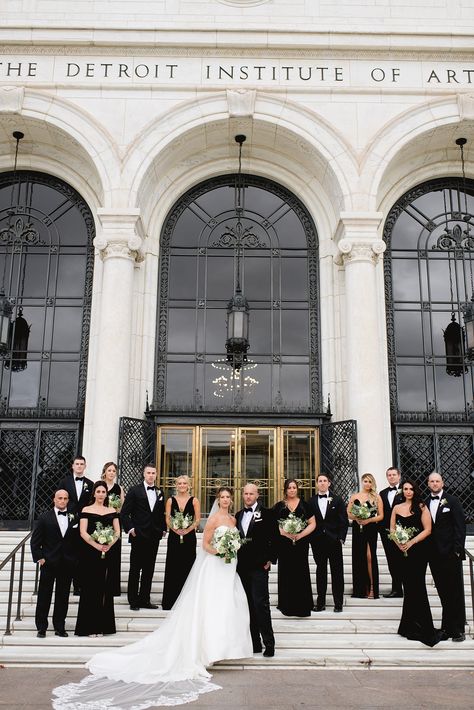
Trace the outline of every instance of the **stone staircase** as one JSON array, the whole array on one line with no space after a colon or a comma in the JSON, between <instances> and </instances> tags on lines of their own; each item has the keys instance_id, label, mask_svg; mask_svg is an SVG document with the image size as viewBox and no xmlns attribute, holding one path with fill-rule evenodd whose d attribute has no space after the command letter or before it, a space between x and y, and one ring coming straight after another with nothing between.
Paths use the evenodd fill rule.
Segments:
<instances>
[{"instance_id":1,"label":"stone staircase","mask_svg":"<svg viewBox=\"0 0 474 710\"><path fill-rule=\"evenodd\" d=\"M344 549L346 588L343 613L334 615L329 588L326 612L313 613L310 619L284 618L276 608L276 568L271 572L270 587L273 625L276 637L276 656L272 659L264 659L260 654L244 660L220 662L218 667L239 669L246 668L396 668L472 669L474 665L474 629L468 566L466 561L464 569L468 623L465 643L454 644L450 639L431 649L418 642L405 640L396 633L401 613L401 599L351 599L350 533ZM0 572L0 664L10 667L79 667L98 650L133 642L158 627L168 612L151 610L130 611L125 592L129 561L129 545L124 536L122 552L122 596L115 600L117 635L94 639L74 637L73 632L77 610L77 597L71 597L67 626L70 636L62 640L50 630L45 640L37 639L34 622L35 598L33 594L35 571L28 548L26 559L21 621L13 621L12 635L5 635L9 569ZM158 604L161 600L166 545L166 540L160 544L151 599ZM24 536L24 532L0 531L0 562ZM429 574L427 584L435 625L440 626L441 607ZM379 543L380 592L388 591L390 582L382 547ZM468 537L467 547L474 555L474 537ZM315 566L310 556L314 592Z\"/></svg>"}]
</instances>

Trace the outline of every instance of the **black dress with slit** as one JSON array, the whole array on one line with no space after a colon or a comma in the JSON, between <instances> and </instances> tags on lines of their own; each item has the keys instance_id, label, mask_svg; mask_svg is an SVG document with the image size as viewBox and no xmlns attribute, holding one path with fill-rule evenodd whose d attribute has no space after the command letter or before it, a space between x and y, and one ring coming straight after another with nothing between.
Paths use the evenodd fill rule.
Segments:
<instances>
[{"instance_id":1,"label":"black dress with slit","mask_svg":"<svg viewBox=\"0 0 474 710\"><path fill-rule=\"evenodd\" d=\"M114 609L113 584L113 576L110 571L113 564L113 560L107 552L102 559L102 553L81 539L79 562L82 582L75 632L77 636L85 636L97 634L112 634L116 632ZM94 513L82 512L79 517L87 519L87 532L91 535L96 529L96 525L99 521L104 527L113 525L113 520L119 516L117 512L101 515Z\"/></svg>"},{"instance_id":2,"label":"black dress with slit","mask_svg":"<svg viewBox=\"0 0 474 710\"><path fill-rule=\"evenodd\" d=\"M371 586L367 558L367 548L370 548L371 558L371 566L373 593L375 599L379 598L379 570L376 550L377 548L378 526L374 523L370 523L362 526L356 521L352 520L352 568L353 588L352 597L359 598L367 598L370 592ZM355 499L354 504L361 505L359 499ZM377 510L375 509L372 517L375 517Z\"/></svg>"},{"instance_id":3,"label":"black dress with slit","mask_svg":"<svg viewBox=\"0 0 474 710\"><path fill-rule=\"evenodd\" d=\"M434 628L426 586L427 552L426 540L415 544L408 550L407 556L402 556L401 567L404 597L402 615L398 630L398 634L410 640L417 640L431 647L437 644L440 640L440 631ZM421 531L423 527L421 519L421 511L416 511L412 515L404 517L398 514L396 516L396 522L406 528L413 527Z\"/></svg>"},{"instance_id":4,"label":"black dress with slit","mask_svg":"<svg viewBox=\"0 0 474 710\"><path fill-rule=\"evenodd\" d=\"M162 603L162 609L167 610L172 608L182 589L196 558L196 532L194 530L181 537L172 531L169 531L168 535L163 594ZM171 500L171 510L170 515L173 516L178 512L191 516L194 521L195 513L193 503L194 498L191 495L182 512L174 495Z\"/></svg>"},{"instance_id":5,"label":"black dress with slit","mask_svg":"<svg viewBox=\"0 0 474 710\"><path fill-rule=\"evenodd\" d=\"M109 561L110 567L110 573L112 580L113 592L114 596L121 596L121 563L122 543L121 536L113 546L108 554L110 555ZM109 496L112 494L120 498L121 497L122 489L118 483L115 483L108 491ZM120 516L119 518L119 525L120 523Z\"/></svg>"}]
</instances>

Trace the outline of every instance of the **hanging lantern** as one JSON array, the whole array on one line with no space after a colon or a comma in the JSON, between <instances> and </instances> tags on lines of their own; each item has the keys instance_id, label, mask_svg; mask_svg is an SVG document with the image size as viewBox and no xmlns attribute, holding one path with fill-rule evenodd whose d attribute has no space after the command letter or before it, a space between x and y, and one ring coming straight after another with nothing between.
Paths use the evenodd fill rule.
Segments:
<instances>
[{"instance_id":1,"label":"hanging lantern","mask_svg":"<svg viewBox=\"0 0 474 710\"><path fill-rule=\"evenodd\" d=\"M464 315L464 325L466 340L466 355L469 360L474 361L474 290L470 302L465 305L463 309Z\"/></svg>"},{"instance_id":2,"label":"hanging lantern","mask_svg":"<svg viewBox=\"0 0 474 710\"><path fill-rule=\"evenodd\" d=\"M23 310L21 305L18 310L18 315L11 325L11 333L10 340L12 353L11 358L11 362L8 360L5 361L5 368L11 367L12 372L24 371L27 367L27 357L29 334L31 327L23 317Z\"/></svg>"},{"instance_id":3,"label":"hanging lantern","mask_svg":"<svg viewBox=\"0 0 474 710\"><path fill-rule=\"evenodd\" d=\"M460 377L467 369L464 364L464 334L463 330L455 318L455 314L452 312L451 322L443 332L445 344L446 362L446 373L451 376Z\"/></svg>"},{"instance_id":4,"label":"hanging lantern","mask_svg":"<svg viewBox=\"0 0 474 710\"><path fill-rule=\"evenodd\" d=\"M227 335L226 344L227 358L228 362L232 363L236 370L240 369L247 359L247 352L249 348L249 305L247 300L241 292L239 288L228 303L227 310Z\"/></svg>"},{"instance_id":5,"label":"hanging lantern","mask_svg":"<svg viewBox=\"0 0 474 710\"><path fill-rule=\"evenodd\" d=\"M0 288L0 355L4 355L9 349L11 333L11 326L12 306L5 294L4 288Z\"/></svg>"}]
</instances>

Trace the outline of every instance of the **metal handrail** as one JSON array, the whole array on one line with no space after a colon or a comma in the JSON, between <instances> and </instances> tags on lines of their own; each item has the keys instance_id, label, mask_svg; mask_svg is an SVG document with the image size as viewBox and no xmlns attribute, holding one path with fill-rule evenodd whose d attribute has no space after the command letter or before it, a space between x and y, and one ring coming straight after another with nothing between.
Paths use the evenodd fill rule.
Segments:
<instances>
[{"instance_id":1,"label":"metal handrail","mask_svg":"<svg viewBox=\"0 0 474 710\"><path fill-rule=\"evenodd\" d=\"M17 553L20 549L20 565L18 585L17 611L15 621L21 621L21 602L23 587L25 552L25 547L32 534L31 530L23 539L7 556L0 564L0 572L11 561L9 592L7 608L7 615L5 635L7 636L12 635L11 626L11 619L13 602L14 590L15 562ZM35 580L35 593L37 589L37 577Z\"/></svg>"},{"instance_id":2,"label":"metal handrail","mask_svg":"<svg viewBox=\"0 0 474 710\"><path fill-rule=\"evenodd\" d=\"M471 601L473 614L474 616L474 555L472 554L466 549L465 552L469 562L470 583L471 591ZM473 637L474 639L474 632Z\"/></svg>"}]
</instances>

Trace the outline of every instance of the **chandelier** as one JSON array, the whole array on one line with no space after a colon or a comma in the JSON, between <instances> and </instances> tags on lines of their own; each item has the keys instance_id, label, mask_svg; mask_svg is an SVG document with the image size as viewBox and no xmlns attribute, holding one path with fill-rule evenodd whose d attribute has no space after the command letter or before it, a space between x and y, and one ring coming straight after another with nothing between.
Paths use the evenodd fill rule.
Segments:
<instances>
[{"instance_id":1,"label":"chandelier","mask_svg":"<svg viewBox=\"0 0 474 710\"><path fill-rule=\"evenodd\" d=\"M243 396L249 394L252 390L259 382L256 378L245 373L257 369L257 363L247 358L239 368L235 368L227 359L223 358L211 363L213 368L220 372L212 382L213 387L214 385L213 395L218 398L223 399L227 396L231 396L236 403L242 401Z\"/></svg>"}]
</instances>

